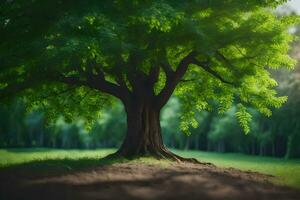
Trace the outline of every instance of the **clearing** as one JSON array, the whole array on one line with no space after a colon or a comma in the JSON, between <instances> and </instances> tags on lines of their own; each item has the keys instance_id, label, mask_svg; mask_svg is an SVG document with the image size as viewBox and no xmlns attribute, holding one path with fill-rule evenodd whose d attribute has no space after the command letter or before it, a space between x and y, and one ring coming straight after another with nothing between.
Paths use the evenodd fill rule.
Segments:
<instances>
[{"instance_id":1,"label":"clearing","mask_svg":"<svg viewBox=\"0 0 300 200\"><path fill-rule=\"evenodd\" d=\"M223 154L186 151L188 152L175 152L185 156L202 157L201 161L208 161L216 163L218 167L208 164L201 165L163 161L159 161L149 158L145 158L134 160L106 160L100 158L114 151L110 149L93 151L83 150L60 150L38 149L9 149L0 151L0 179L0 199L41 199L45 200L64 199L82 199L86 200L95 199L211 199L300 199L300 191L297 184L299 180L299 160L286 161L279 159L250 156L235 154ZM297 187L293 189L286 186L274 185L274 181L281 184L286 184ZM235 167L244 170L260 171L268 174L238 170L230 167ZM281 174L284 167L287 175L285 179ZM293 181L285 181L294 174ZM228 168L219 167L223 165Z\"/></svg>"}]
</instances>

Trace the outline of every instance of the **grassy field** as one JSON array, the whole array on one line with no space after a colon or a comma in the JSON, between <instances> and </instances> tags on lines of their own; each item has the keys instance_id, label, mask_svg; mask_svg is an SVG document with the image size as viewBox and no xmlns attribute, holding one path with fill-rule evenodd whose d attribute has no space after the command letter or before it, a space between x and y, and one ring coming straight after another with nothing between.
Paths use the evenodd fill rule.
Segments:
<instances>
[{"instance_id":1,"label":"grassy field","mask_svg":"<svg viewBox=\"0 0 300 200\"><path fill-rule=\"evenodd\" d=\"M174 151L177 153L185 157L193 157L205 162L209 162L221 167L231 167L236 168L242 170L258 172L275 176L273 179L275 183L280 184L286 185L298 188L300 188L300 159L288 160L278 158L266 157L254 156L232 153L224 153L226 154L218 153L207 152L191 151Z\"/></svg>"},{"instance_id":2,"label":"grassy field","mask_svg":"<svg viewBox=\"0 0 300 200\"><path fill-rule=\"evenodd\" d=\"M28 168L29 170L42 169L56 170L67 169L73 169L92 166L97 166L100 164L106 164L99 159L115 151L112 149L84 150L68 150L46 149L0 149L0 169L17 167L20 168ZM175 152L185 157L193 157L204 162L210 162L221 167L231 167L243 170L248 170L267 174L274 175L274 182L294 187L300 188L300 159L294 160L287 160L267 157L251 156L239 154L226 154L205 152L193 151L181 151L175 150ZM158 161L144 159L143 162L156 162Z\"/></svg>"}]
</instances>

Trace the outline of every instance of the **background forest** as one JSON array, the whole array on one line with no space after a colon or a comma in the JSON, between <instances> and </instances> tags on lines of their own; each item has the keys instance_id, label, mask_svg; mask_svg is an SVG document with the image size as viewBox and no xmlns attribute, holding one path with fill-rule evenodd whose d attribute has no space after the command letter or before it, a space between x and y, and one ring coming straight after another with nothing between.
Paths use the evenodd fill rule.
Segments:
<instances>
[{"instance_id":1,"label":"background forest","mask_svg":"<svg viewBox=\"0 0 300 200\"><path fill-rule=\"evenodd\" d=\"M266 117L253 110L252 113L251 131L245 135L240 127L235 115L235 106L223 115L218 114L218 110L214 109L210 112L204 112L196 113L199 127L195 129L190 129L190 134L182 133L180 129L180 101L174 96L162 111L161 122L164 140L165 144L170 148L183 149L190 149L207 151L228 152L238 152L247 154L293 158L300 157L300 67L299 63L294 71L288 71L282 70L274 72L270 71L276 78L279 83L278 90L281 95L286 95L290 98L282 108L274 110L272 116ZM125 134L126 126L126 119L121 103L101 113L101 117L87 129L83 118L70 122L62 117L58 118L54 123L48 125L45 114L37 108L33 111L29 113L25 112L24 99L16 99L8 105L0 105L0 148L17 147L85 148L119 147ZM297 60L300 60L300 42L298 41L293 46L291 53ZM300 29L299 27L294 30L296 35L300 37Z\"/></svg>"}]
</instances>

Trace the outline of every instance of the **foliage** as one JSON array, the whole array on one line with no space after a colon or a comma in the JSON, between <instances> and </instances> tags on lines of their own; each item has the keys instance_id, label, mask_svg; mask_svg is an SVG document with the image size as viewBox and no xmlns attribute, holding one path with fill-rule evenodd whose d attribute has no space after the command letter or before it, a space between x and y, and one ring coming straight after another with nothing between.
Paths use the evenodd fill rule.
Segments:
<instances>
[{"instance_id":1,"label":"foliage","mask_svg":"<svg viewBox=\"0 0 300 200\"><path fill-rule=\"evenodd\" d=\"M244 130L247 135L250 131L249 125L248 125L251 119L251 115L247 112L246 108L241 104L238 104L237 109L238 107L238 112L237 110L236 115L240 123L240 124Z\"/></svg>"},{"instance_id":2,"label":"foliage","mask_svg":"<svg viewBox=\"0 0 300 200\"><path fill-rule=\"evenodd\" d=\"M188 133L190 126L197 127L196 111L212 110L212 102L217 102L219 113L224 113L235 101L240 104L237 116L245 132L249 132L250 114L244 110L245 106L253 107L269 117L272 107L278 108L286 101L286 97L280 97L274 89L277 84L266 69L292 68L296 62L288 56L289 46L293 39L287 28L299 20L295 17L278 17L270 10L287 1L281 0L256 1L250 0L241 1L197 0L187 1L175 0L121 0L85 1L37 0L31 1L17 0L15 1L1 1L0 33L1 37L0 52L1 56L0 77L1 96L6 97L20 94L26 97L28 109L42 104L48 119L53 119L63 113L67 121L82 116L91 117L99 115L99 111L104 107L112 104L115 100L98 91L110 94L124 101L123 93L129 92L136 94L139 87L150 86L152 72L158 71L158 80L154 82L155 94L163 105L176 87L175 93L182 103L182 118L181 129Z\"/></svg>"}]
</instances>

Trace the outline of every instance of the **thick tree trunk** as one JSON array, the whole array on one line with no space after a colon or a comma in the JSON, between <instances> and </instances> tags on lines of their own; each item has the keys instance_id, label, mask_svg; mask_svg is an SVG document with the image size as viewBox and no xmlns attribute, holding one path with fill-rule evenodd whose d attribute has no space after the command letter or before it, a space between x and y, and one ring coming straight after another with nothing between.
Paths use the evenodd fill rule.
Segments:
<instances>
[{"instance_id":1,"label":"thick tree trunk","mask_svg":"<svg viewBox=\"0 0 300 200\"><path fill-rule=\"evenodd\" d=\"M126 107L127 119L127 133L124 141L121 147L118 152L121 155L127 157L143 155L154 155L158 154L165 149L163 142L161 133L160 120L159 121L160 114L160 110L154 108L154 106L149 103L137 103L129 107Z\"/></svg>"},{"instance_id":2,"label":"thick tree trunk","mask_svg":"<svg viewBox=\"0 0 300 200\"><path fill-rule=\"evenodd\" d=\"M130 106L126 106L125 108L127 116L127 132L123 143L118 151L113 156L119 156L129 158L143 156L152 156L160 159L161 158L174 160L179 161L187 161L191 162L198 163L198 161L194 159L189 159L183 158L175 154L170 151L164 146L161 132L160 119L160 109L156 109L156 107L150 103L142 102L135 102Z\"/></svg>"}]
</instances>

